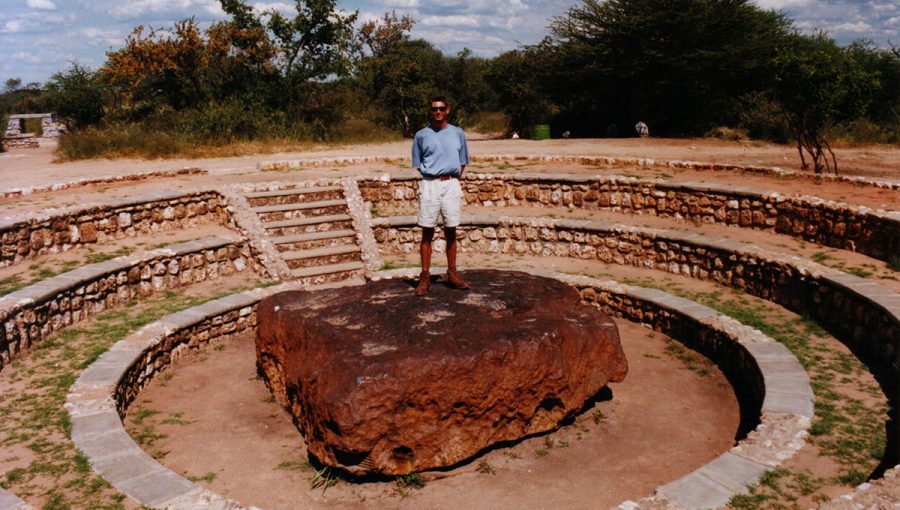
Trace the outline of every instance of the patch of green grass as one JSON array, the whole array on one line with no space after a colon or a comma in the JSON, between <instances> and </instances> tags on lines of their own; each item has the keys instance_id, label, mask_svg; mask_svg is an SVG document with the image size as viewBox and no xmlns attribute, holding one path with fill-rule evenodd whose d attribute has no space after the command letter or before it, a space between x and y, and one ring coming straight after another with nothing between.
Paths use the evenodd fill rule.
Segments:
<instances>
[{"instance_id":1,"label":"patch of green grass","mask_svg":"<svg viewBox=\"0 0 900 510\"><path fill-rule=\"evenodd\" d=\"M312 469L311 464L307 461L291 460L287 460L282 462L277 465L275 469L292 471L295 470L308 470Z\"/></svg>"},{"instance_id":2,"label":"patch of green grass","mask_svg":"<svg viewBox=\"0 0 900 510\"><path fill-rule=\"evenodd\" d=\"M420 490L426 486L426 480L416 473L410 473L406 475L397 477L395 481L395 493L403 498L409 497L412 493L413 490Z\"/></svg>"},{"instance_id":3,"label":"patch of green grass","mask_svg":"<svg viewBox=\"0 0 900 510\"><path fill-rule=\"evenodd\" d=\"M89 460L87 456L81 451L77 451L73 459L76 471L83 473L89 473L91 470Z\"/></svg>"},{"instance_id":4,"label":"patch of green grass","mask_svg":"<svg viewBox=\"0 0 900 510\"><path fill-rule=\"evenodd\" d=\"M162 424L177 425L186 425L192 422L186 421L183 417L183 412L177 412L172 414L167 418L161 421Z\"/></svg>"},{"instance_id":5,"label":"patch of green grass","mask_svg":"<svg viewBox=\"0 0 900 510\"><path fill-rule=\"evenodd\" d=\"M145 425L136 432L131 433L132 438L139 444L144 447L151 447L157 440L166 438L168 435L157 433L154 425Z\"/></svg>"},{"instance_id":6,"label":"patch of green grass","mask_svg":"<svg viewBox=\"0 0 900 510\"><path fill-rule=\"evenodd\" d=\"M28 285L22 281L20 275L15 275L0 279L0 295L8 294L16 291Z\"/></svg>"},{"instance_id":7,"label":"patch of green grass","mask_svg":"<svg viewBox=\"0 0 900 510\"><path fill-rule=\"evenodd\" d=\"M858 267L853 266L845 268L845 272L852 274L861 278L866 278L872 275L874 272Z\"/></svg>"},{"instance_id":8,"label":"patch of green grass","mask_svg":"<svg viewBox=\"0 0 900 510\"><path fill-rule=\"evenodd\" d=\"M203 475L197 476L190 475L185 477L189 480L193 482L202 481L209 483L213 482L217 476L215 472L208 472Z\"/></svg>"},{"instance_id":9,"label":"patch of green grass","mask_svg":"<svg viewBox=\"0 0 900 510\"><path fill-rule=\"evenodd\" d=\"M102 253L89 253L85 258L85 264L92 264L102 262L130 254L134 251L133 248L127 247L123 247L112 252Z\"/></svg>"},{"instance_id":10,"label":"patch of green grass","mask_svg":"<svg viewBox=\"0 0 900 510\"><path fill-rule=\"evenodd\" d=\"M134 424L142 424L144 420L157 414L159 414L160 411L150 408L141 408L136 410L130 414L130 418Z\"/></svg>"},{"instance_id":11,"label":"patch of green grass","mask_svg":"<svg viewBox=\"0 0 900 510\"><path fill-rule=\"evenodd\" d=\"M695 353L676 341L669 341L665 348L665 353L675 359L679 360L686 369L694 372L702 377L708 377L711 373L710 368L713 364L706 358Z\"/></svg>"}]
</instances>

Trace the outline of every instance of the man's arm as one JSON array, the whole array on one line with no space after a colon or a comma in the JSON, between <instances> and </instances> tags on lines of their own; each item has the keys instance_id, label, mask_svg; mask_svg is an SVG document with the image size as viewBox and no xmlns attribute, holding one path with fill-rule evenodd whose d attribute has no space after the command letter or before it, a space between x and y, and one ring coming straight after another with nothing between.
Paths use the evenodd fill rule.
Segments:
<instances>
[{"instance_id":1,"label":"man's arm","mask_svg":"<svg viewBox=\"0 0 900 510\"><path fill-rule=\"evenodd\" d=\"M460 172L459 176L462 177L464 171L466 166L469 162L469 158L468 153L467 144L464 132L460 128L459 132L460 140L460 149L459 153L460 167Z\"/></svg>"},{"instance_id":2,"label":"man's arm","mask_svg":"<svg viewBox=\"0 0 900 510\"><path fill-rule=\"evenodd\" d=\"M420 169L422 162L421 153L420 140L418 136L413 138L412 147L412 168Z\"/></svg>"}]
</instances>

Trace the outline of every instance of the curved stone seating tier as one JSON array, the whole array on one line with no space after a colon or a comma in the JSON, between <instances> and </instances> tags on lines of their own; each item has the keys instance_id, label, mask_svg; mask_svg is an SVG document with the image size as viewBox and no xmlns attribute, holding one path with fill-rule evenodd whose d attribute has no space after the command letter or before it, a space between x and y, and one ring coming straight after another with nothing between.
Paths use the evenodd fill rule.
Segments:
<instances>
[{"instance_id":1,"label":"curved stone seating tier","mask_svg":"<svg viewBox=\"0 0 900 510\"><path fill-rule=\"evenodd\" d=\"M34 508L26 503L16 496L0 487L0 510L34 510Z\"/></svg>"},{"instance_id":2,"label":"curved stone seating tier","mask_svg":"<svg viewBox=\"0 0 900 510\"><path fill-rule=\"evenodd\" d=\"M647 324L712 356L728 375L741 399L742 414L758 426L734 448L690 474L659 488L653 502L665 501L680 508L709 508L721 506L734 494L745 491L746 485L755 483L763 472L791 457L801 447L813 413L813 395L805 372L789 350L761 333L691 301L650 289L552 273L537 273L565 281L579 289L585 299L617 315ZM263 297L298 287L293 283L228 296L170 316L143 328L115 345L82 374L69 393L66 406L72 419L72 438L75 446L89 457L92 467L122 492L144 506L178 509L237 509L237 504L213 494L157 463L134 443L125 431L121 421L134 397L153 378L190 349L197 349L235 333L254 329L256 321L255 306ZM403 270L377 272L374 278L393 278L405 275ZM644 501L630 504L634 507L649 505Z\"/></svg>"},{"instance_id":3,"label":"curved stone seating tier","mask_svg":"<svg viewBox=\"0 0 900 510\"><path fill-rule=\"evenodd\" d=\"M712 184L614 176L610 177L538 174L512 174L508 175L467 173L461 183L466 203L494 207L514 206L569 207L586 210L604 210L685 219L701 223L716 223L771 231L828 246L859 252L885 261L900 252L900 212L878 210L829 201L810 196L786 197L761 190ZM363 199L386 208L415 210L419 178L411 176L358 181Z\"/></svg>"},{"instance_id":4,"label":"curved stone seating tier","mask_svg":"<svg viewBox=\"0 0 900 510\"><path fill-rule=\"evenodd\" d=\"M187 175L206 175L209 171L198 168L192 167L176 170L163 170L126 174L108 175L81 179L48 185L23 188L8 188L0 191L0 199L3 199L38 193L63 190L75 187L98 184L145 180L155 178L163 178Z\"/></svg>"},{"instance_id":5,"label":"curved stone seating tier","mask_svg":"<svg viewBox=\"0 0 900 510\"><path fill-rule=\"evenodd\" d=\"M809 315L848 346L866 356L866 361L880 377L879 382L891 405L886 452L887 461L894 465L900 458L900 428L897 417L900 394L900 296L879 284L801 259L778 254L746 244L713 239L697 234L586 221L479 216L464 218L458 237L460 249L465 252L539 256L561 256L642 267L716 282L777 303L797 313ZM384 253L415 253L418 249L418 234L414 216L373 219L373 231Z\"/></svg>"},{"instance_id":6,"label":"curved stone seating tier","mask_svg":"<svg viewBox=\"0 0 900 510\"><path fill-rule=\"evenodd\" d=\"M890 189L900 189L900 182L871 179L863 176L819 175L775 167L765 167L677 160L659 160L644 158L624 158L600 156L573 155L523 154L481 154L470 156L470 162L475 163L514 161L520 161L550 163L571 163L589 165L631 166L665 168L678 168L703 171L742 171L809 180L846 182L858 185ZM267 170L344 165L355 165L376 163L397 164L407 164L411 162L409 157L385 156L353 156L351 157L328 157L267 161L260 162L257 166L260 170Z\"/></svg>"},{"instance_id":7,"label":"curved stone seating tier","mask_svg":"<svg viewBox=\"0 0 900 510\"><path fill-rule=\"evenodd\" d=\"M139 255L122 257L81 267L0 297L0 371L19 353L51 334L129 300L158 292L247 270L265 274L247 243L225 238L209 238L178 244Z\"/></svg>"},{"instance_id":8,"label":"curved stone seating tier","mask_svg":"<svg viewBox=\"0 0 900 510\"><path fill-rule=\"evenodd\" d=\"M5 267L42 254L62 252L77 246L86 245L148 233L181 229L205 223L228 224L231 220L222 197L217 191L201 191L192 193L159 193L113 200L84 207L76 207L60 210L51 209L23 220L5 220L0 223L0 267Z\"/></svg>"}]
</instances>

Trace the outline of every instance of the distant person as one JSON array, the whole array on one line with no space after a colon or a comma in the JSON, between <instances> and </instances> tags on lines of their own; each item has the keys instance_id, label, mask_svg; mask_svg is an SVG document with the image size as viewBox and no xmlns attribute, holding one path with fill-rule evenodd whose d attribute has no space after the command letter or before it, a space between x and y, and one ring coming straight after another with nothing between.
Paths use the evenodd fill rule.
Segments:
<instances>
[{"instance_id":1,"label":"distant person","mask_svg":"<svg viewBox=\"0 0 900 510\"><path fill-rule=\"evenodd\" d=\"M639 121L635 126L635 128L639 136L643 138L649 137L649 129L647 125L643 121Z\"/></svg>"},{"instance_id":2,"label":"distant person","mask_svg":"<svg viewBox=\"0 0 900 510\"><path fill-rule=\"evenodd\" d=\"M422 240L420 244L421 269L416 295L425 296L430 288L430 265L432 253L432 242L439 215L443 221L448 267L446 281L453 288L468 289L469 285L457 274L457 253L456 228L460 224L462 193L460 179L469 160L465 135L462 129L449 124L447 117L452 110L445 96L436 96L430 100L430 125L417 132L412 143L412 166L420 171L418 224L422 229Z\"/></svg>"},{"instance_id":3,"label":"distant person","mask_svg":"<svg viewBox=\"0 0 900 510\"><path fill-rule=\"evenodd\" d=\"M562 133L562 137L565 139L569 139L571 136L571 131L567 130Z\"/></svg>"},{"instance_id":4,"label":"distant person","mask_svg":"<svg viewBox=\"0 0 900 510\"><path fill-rule=\"evenodd\" d=\"M519 132L513 132L511 138L514 139L519 139L520 137L518 133Z\"/></svg>"}]
</instances>

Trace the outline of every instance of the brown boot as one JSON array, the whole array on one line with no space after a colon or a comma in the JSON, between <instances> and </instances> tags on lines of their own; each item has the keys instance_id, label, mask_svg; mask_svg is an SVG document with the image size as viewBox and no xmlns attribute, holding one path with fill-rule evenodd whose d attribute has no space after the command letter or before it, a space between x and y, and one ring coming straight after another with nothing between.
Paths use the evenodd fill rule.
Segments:
<instances>
[{"instance_id":1,"label":"brown boot","mask_svg":"<svg viewBox=\"0 0 900 510\"><path fill-rule=\"evenodd\" d=\"M422 271L419 277L419 281L418 285L416 289L416 295L421 296L425 296L429 290L430 284L430 273L427 271Z\"/></svg>"},{"instance_id":2,"label":"brown boot","mask_svg":"<svg viewBox=\"0 0 900 510\"><path fill-rule=\"evenodd\" d=\"M465 290L469 289L469 284L459 276L455 268L449 268L446 275L446 280L448 284L451 288Z\"/></svg>"}]
</instances>

